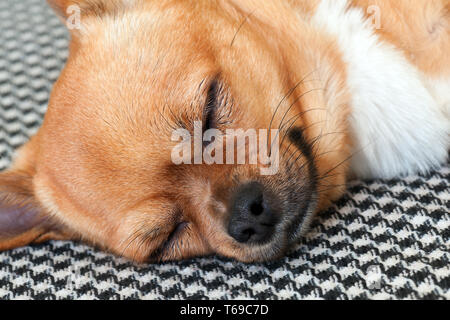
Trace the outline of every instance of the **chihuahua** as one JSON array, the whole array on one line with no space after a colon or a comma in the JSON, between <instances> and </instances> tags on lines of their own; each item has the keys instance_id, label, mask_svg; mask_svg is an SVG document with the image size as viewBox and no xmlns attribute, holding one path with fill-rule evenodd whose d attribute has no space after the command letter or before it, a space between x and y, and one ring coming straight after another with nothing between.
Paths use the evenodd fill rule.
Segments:
<instances>
[{"instance_id":1,"label":"chihuahua","mask_svg":"<svg viewBox=\"0 0 450 320\"><path fill-rule=\"evenodd\" d=\"M138 262L170 261L215 254L247 262L267 261L280 258L299 241L316 213L325 209L342 195L349 179L389 178L428 171L442 165L448 159L450 123L450 1L444 0L48 0L64 22L79 20L79 25L72 23L68 61L52 91L46 116L39 132L18 151L11 168L0 174L0 251L55 239L82 241ZM226 155L229 161L190 161L209 148L217 160L224 160L220 148L240 136L230 136L230 131L239 129L265 136L258 148L266 147L272 161L235 161L239 151L250 149L250 137ZM277 167L271 175L263 173L276 159ZM193 146L191 140L214 133ZM183 153L183 161L174 161L173 154Z\"/></svg>"}]
</instances>

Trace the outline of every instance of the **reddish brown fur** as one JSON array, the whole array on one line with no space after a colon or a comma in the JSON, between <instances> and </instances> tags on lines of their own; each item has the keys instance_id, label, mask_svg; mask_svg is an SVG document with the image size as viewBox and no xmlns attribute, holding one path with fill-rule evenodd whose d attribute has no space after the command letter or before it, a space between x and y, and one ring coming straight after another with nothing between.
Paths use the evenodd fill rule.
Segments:
<instances>
[{"instance_id":1,"label":"reddish brown fur","mask_svg":"<svg viewBox=\"0 0 450 320\"><path fill-rule=\"evenodd\" d=\"M175 121L174 110L188 122L201 118L206 84L219 73L239 108L233 115L233 126L237 128L267 128L273 115L273 107L299 80L306 79L285 102L284 109L292 103L296 106L288 113L290 118L304 111L294 125L308 128L306 135L310 141L323 136L313 147L319 176L324 176L319 187L318 211L342 194L347 176L346 160L351 155L347 124L349 96L346 87L346 70L334 40L298 19L294 13L310 15L318 1L267 1L261 6L257 0L135 1L136 5L120 6L121 1L89 0L50 1L63 14L69 4L82 4L83 30L73 32L69 60L53 90L47 115L40 131L22 150L13 168L0 176L0 191L9 204L25 203L38 209L51 223L40 223L26 232L0 241L1 250L50 239L81 239L137 261L146 261L150 253L159 248L179 221L188 221L190 226L184 230L179 248L165 253L159 258L165 260L217 253L244 261L264 260L263 248L255 251L232 240L224 230L225 204L234 186L229 176L237 175L244 181L254 178L256 170L251 166L209 167L191 166L182 170L171 163L169 154L175 143L170 141L171 129L167 122ZM362 7L375 3L382 6L384 27L379 34L409 54L410 60L432 76L449 66L449 6L447 1L418 1L411 9L391 0L355 0L353 5ZM283 115L280 111L275 118L274 126L279 125ZM287 144L283 146L288 155L296 151ZM394 13L408 11L406 20ZM424 47L423 38L430 39ZM428 14L422 15L425 6Z\"/></svg>"}]
</instances>

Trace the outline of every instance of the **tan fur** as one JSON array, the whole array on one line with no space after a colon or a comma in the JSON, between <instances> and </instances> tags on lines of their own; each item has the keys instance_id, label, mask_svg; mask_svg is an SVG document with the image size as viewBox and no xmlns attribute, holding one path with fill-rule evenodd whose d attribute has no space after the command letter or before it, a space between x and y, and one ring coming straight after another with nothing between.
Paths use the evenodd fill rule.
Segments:
<instances>
[{"instance_id":1,"label":"tan fur","mask_svg":"<svg viewBox=\"0 0 450 320\"><path fill-rule=\"evenodd\" d=\"M267 128L274 112L273 108L290 89L303 80L293 94L282 105L283 110L295 105L287 114L288 120L302 113L294 125L305 127L308 140L317 142L312 146L320 180L317 210L324 209L345 190L351 145L347 124L349 94L346 87L346 68L334 40L316 30L297 15L309 17L314 11L318 1L295 0L283 1L231 0L159 1L53 0L52 4L62 15L69 4L82 5L83 30L74 32L68 62L53 90L47 114L38 135L23 148L13 168L0 177L1 192L17 194L16 187L26 187L30 201L52 222L51 227L39 225L31 231L0 241L0 249L6 249L52 238L81 239L137 261L146 261L151 253L159 248L178 222L185 221L190 224L183 232L178 247L163 253L156 258L167 260L217 253L244 261L266 260L266 246L254 249L238 244L226 234L224 224L227 218L225 204L234 186L231 176L236 175L243 181L252 179L258 174L253 166L211 166L206 170L201 166L190 166L182 170L171 163L170 153L175 144L170 139L175 113L189 123L201 118L206 84L219 73L239 109L233 111L233 128ZM448 74L450 69L449 5L447 1L427 1L354 0L352 5L366 7L374 2L382 8L382 38L403 50L411 61L429 75ZM282 147L288 156L298 152L286 141ZM280 126L284 111L276 115L273 127ZM303 158L297 166L309 166ZM12 182L6 178L12 176L20 182Z\"/></svg>"},{"instance_id":2,"label":"tan fur","mask_svg":"<svg viewBox=\"0 0 450 320\"><path fill-rule=\"evenodd\" d=\"M403 51L406 57L423 72L430 76L450 76L450 57L448 53L450 50L450 2L446 0L402 0L398 1L378 0L353 0L353 6L364 8L364 12L368 13L367 7L376 5L380 8L380 28L378 32L383 39Z\"/></svg>"}]
</instances>

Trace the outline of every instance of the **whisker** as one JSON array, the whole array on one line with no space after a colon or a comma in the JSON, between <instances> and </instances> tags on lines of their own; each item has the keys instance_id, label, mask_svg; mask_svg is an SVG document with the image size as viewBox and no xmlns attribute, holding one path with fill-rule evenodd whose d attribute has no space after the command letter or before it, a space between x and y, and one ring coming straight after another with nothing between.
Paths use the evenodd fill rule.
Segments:
<instances>
[{"instance_id":1,"label":"whisker","mask_svg":"<svg viewBox=\"0 0 450 320\"><path fill-rule=\"evenodd\" d=\"M320 137L316 138L311 142L313 147L322 139L328 136L333 135L341 135L339 134L343 135L347 133L345 132L332 132L330 133L322 134Z\"/></svg>"},{"instance_id":2,"label":"whisker","mask_svg":"<svg viewBox=\"0 0 450 320\"><path fill-rule=\"evenodd\" d=\"M301 80L294 86L289 90L287 94L283 97L275 109L270 122L269 126L267 130L269 131L272 127L273 122L276 115L280 107L285 100L290 97L295 90L312 74L318 70L317 68L309 73Z\"/></svg>"},{"instance_id":3,"label":"whisker","mask_svg":"<svg viewBox=\"0 0 450 320\"><path fill-rule=\"evenodd\" d=\"M325 186L328 187L323 189L319 188L316 190L320 193L324 193L338 188L347 187L347 185L345 184L338 184L334 185L329 185Z\"/></svg>"},{"instance_id":4,"label":"whisker","mask_svg":"<svg viewBox=\"0 0 450 320\"><path fill-rule=\"evenodd\" d=\"M312 89L302 94L297 98L294 101L285 112L280 122L279 128L280 127L281 127L285 119L285 118L294 105L305 96L310 93L314 92L315 91L322 91L325 89L323 88L314 88L316 89ZM326 110L325 108L324 110Z\"/></svg>"},{"instance_id":5,"label":"whisker","mask_svg":"<svg viewBox=\"0 0 450 320\"><path fill-rule=\"evenodd\" d=\"M335 170L349 161L356 155L361 152L368 147L373 143L374 143L376 139L375 140L362 147L354 152L348 157L342 161L336 166L327 171L325 174L323 174L321 178L324 177L328 176L327 175Z\"/></svg>"},{"instance_id":6,"label":"whisker","mask_svg":"<svg viewBox=\"0 0 450 320\"><path fill-rule=\"evenodd\" d=\"M307 112L321 110L326 110L322 108L318 108L316 109L310 109L306 111L302 112L295 116L294 116L283 125L283 126L291 122L290 126L285 130L284 135L280 144L281 145L282 145L290 130L294 125L298 118L307 113ZM309 126L305 129L306 128L302 128L302 131L304 131L311 126ZM319 122L318 122L314 124L321 123ZM284 129L283 127L281 130ZM320 121L323 122L325 121Z\"/></svg>"},{"instance_id":7,"label":"whisker","mask_svg":"<svg viewBox=\"0 0 450 320\"><path fill-rule=\"evenodd\" d=\"M162 110L157 109L158 112L162 119L165 121L169 128L173 129L171 130L175 130L177 129L174 124L171 124L164 116L161 111ZM164 108L167 106L165 105L163 108Z\"/></svg>"},{"instance_id":8,"label":"whisker","mask_svg":"<svg viewBox=\"0 0 450 320\"><path fill-rule=\"evenodd\" d=\"M307 94L317 90L324 90L319 88L318 89L314 89L307 92L303 94L292 103L288 110L285 113L280 123L278 132L277 133L270 146L269 152L269 156L271 156L272 148L273 148L273 144L279 133L279 132L283 131L285 125L291 122L292 122L288 129L289 130L286 130L283 138L281 144L283 143L286 136L289 132L289 131L298 119L299 118L303 115L309 112L313 111L326 110L325 108L315 108L304 111L292 117L285 123L283 123L284 120L287 114L294 104L300 100L301 98Z\"/></svg>"},{"instance_id":9,"label":"whisker","mask_svg":"<svg viewBox=\"0 0 450 320\"><path fill-rule=\"evenodd\" d=\"M128 241L132 236L134 238L130 241L128 243L124 249L122 251L120 256L124 257L123 256L125 252L130 246L130 245L141 237L147 235L152 235L160 230L160 228L158 228L152 229L152 230L145 233L143 231L148 227L144 225L131 234L124 242Z\"/></svg>"},{"instance_id":10,"label":"whisker","mask_svg":"<svg viewBox=\"0 0 450 320\"><path fill-rule=\"evenodd\" d=\"M288 165L289 163L288 171L292 170L292 166L293 168L294 164L297 164L301 157L304 156L300 149L295 149L297 150L293 153L292 154L287 161ZM298 153L296 160L291 162L292 158L297 155ZM303 164L299 170L303 169L304 167L304 165ZM310 160L306 161L309 162L310 162Z\"/></svg>"},{"instance_id":11,"label":"whisker","mask_svg":"<svg viewBox=\"0 0 450 320\"><path fill-rule=\"evenodd\" d=\"M230 48L232 47L236 39L238 34L242 28L251 16L254 14L255 10L253 11L245 17L245 18L241 23L238 28L230 44Z\"/></svg>"},{"instance_id":12,"label":"whisker","mask_svg":"<svg viewBox=\"0 0 450 320\"><path fill-rule=\"evenodd\" d=\"M130 241L128 243L122 251L120 255L120 256L124 257L123 256L125 252L133 242L137 240L138 237L142 235L141 233L144 228L145 227L141 227L141 228L132 233L125 241L122 242L127 242L131 237L135 237Z\"/></svg>"},{"instance_id":13,"label":"whisker","mask_svg":"<svg viewBox=\"0 0 450 320\"><path fill-rule=\"evenodd\" d=\"M142 238L137 248L137 251L136 249L133 258L133 260L135 260L136 254L140 251L141 247L149 241L154 239L155 238L154 236L155 232L159 231L159 228L158 228L146 233Z\"/></svg>"},{"instance_id":14,"label":"whisker","mask_svg":"<svg viewBox=\"0 0 450 320\"><path fill-rule=\"evenodd\" d=\"M314 126L321 123L325 122L325 120L323 121L319 121L310 125L306 127L302 127L301 130L304 131L305 131ZM282 156L284 158L288 150L293 143L294 142L291 142L288 149L286 149ZM282 143L279 145L282 145L285 138L289 132L290 131L286 131L283 138ZM295 121L294 122L295 124Z\"/></svg>"},{"instance_id":15,"label":"whisker","mask_svg":"<svg viewBox=\"0 0 450 320\"><path fill-rule=\"evenodd\" d=\"M325 174L320 177L322 179L327 176L327 175L340 167L345 164L349 161L357 154L363 150L358 150L357 152L353 153L348 157L342 161L337 165L331 169L326 172Z\"/></svg>"}]
</instances>

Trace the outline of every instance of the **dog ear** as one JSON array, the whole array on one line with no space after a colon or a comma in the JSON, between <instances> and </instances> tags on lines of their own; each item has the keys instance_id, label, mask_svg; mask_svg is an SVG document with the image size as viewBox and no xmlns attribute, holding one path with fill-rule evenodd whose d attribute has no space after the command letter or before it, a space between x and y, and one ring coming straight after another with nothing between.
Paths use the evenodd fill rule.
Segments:
<instances>
[{"instance_id":1,"label":"dog ear","mask_svg":"<svg viewBox=\"0 0 450 320\"><path fill-rule=\"evenodd\" d=\"M70 239L69 233L60 224L56 223L37 201L34 195L32 184L34 172L31 168L22 166L30 163L29 158L22 162L20 157L18 163L23 168L14 167L10 170L0 174L0 251L14 248L26 245L32 243L38 243L53 239ZM27 156L31 155L27 152Z\"/></svg>"}]
</instances>

